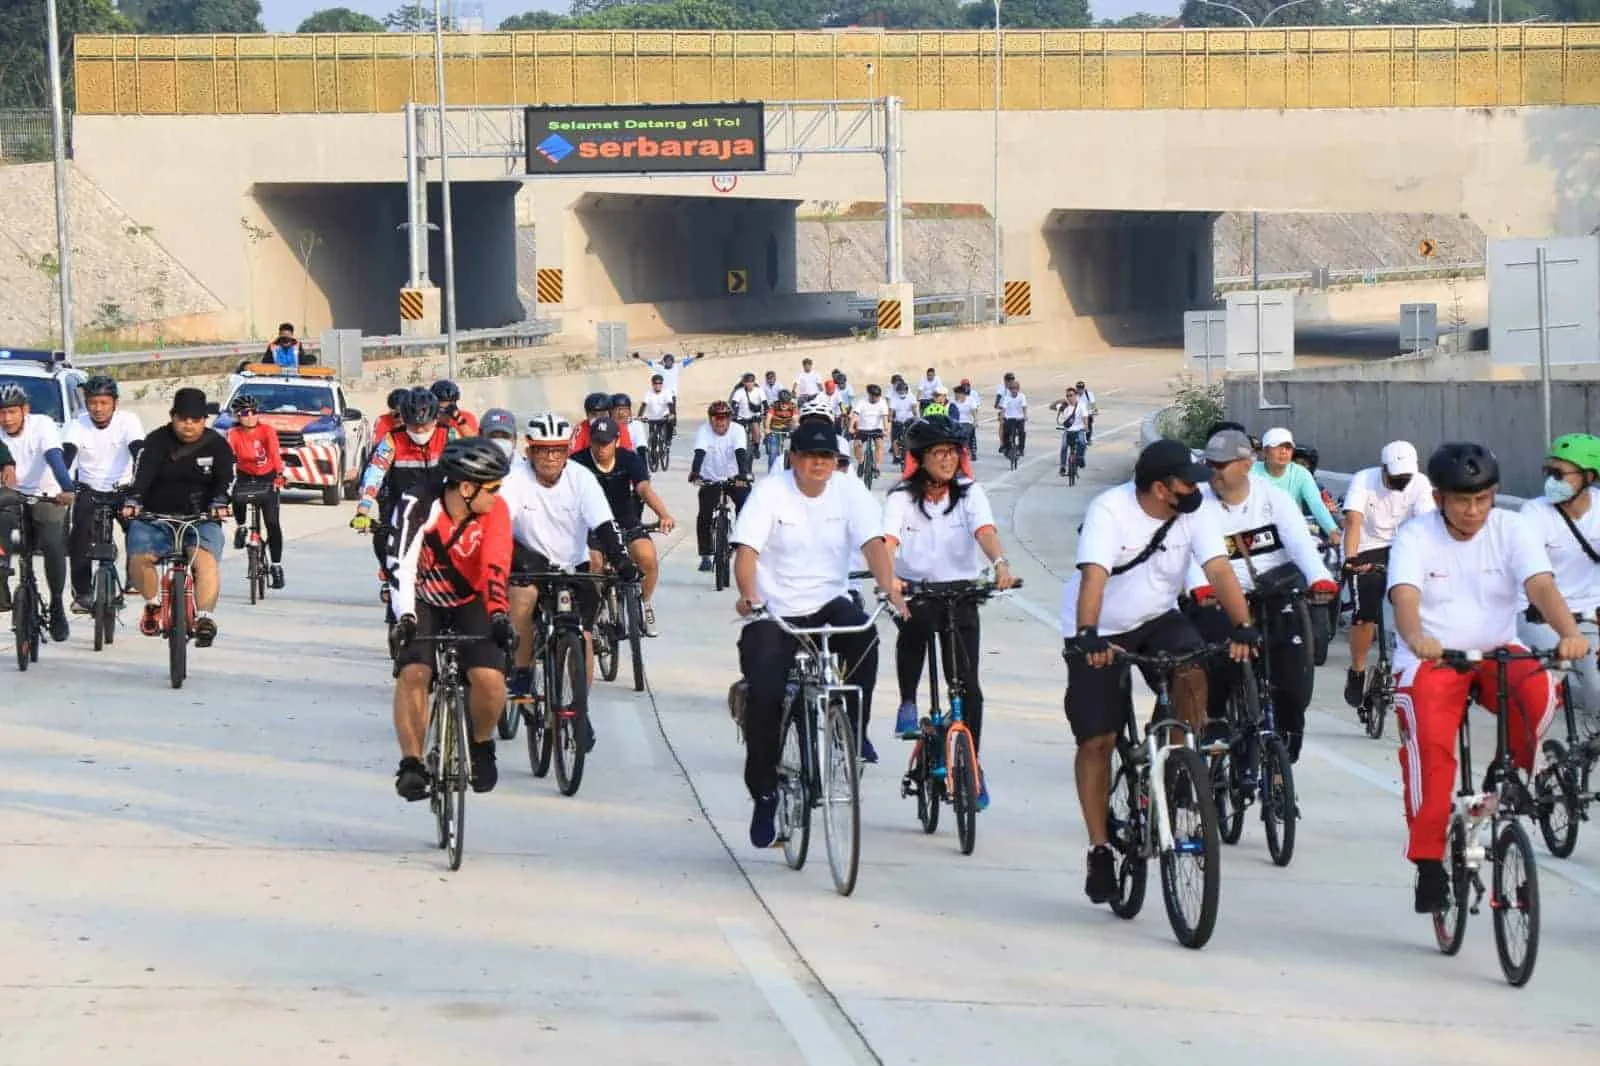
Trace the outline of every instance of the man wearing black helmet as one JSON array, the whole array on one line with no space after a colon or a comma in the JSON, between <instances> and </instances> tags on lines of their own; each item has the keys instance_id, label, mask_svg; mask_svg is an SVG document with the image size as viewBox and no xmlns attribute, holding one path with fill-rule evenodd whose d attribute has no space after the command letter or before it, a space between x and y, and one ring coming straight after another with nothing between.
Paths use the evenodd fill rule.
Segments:
<instances>
[{"instance_id":1,"label":"man wearing black helmet","mask_svg":"<svg viewBox=\"0 0 1600 1066\"><path fill-rule=\"evenodd\" d=\"M476 417L459 406L461 395L459 386L451 380L441 379L433 384L430 390L438 401L439 407L439 422L448 430L451 440L479 435L479 426Z\"/></svg>"},{"instance_id":2,"label":"man wearing black helmet","mask_svg":"<svg viewBox=\"0 0 1600 1066\"><path fill-rule=\"evenodd\" d=\"M60 643L70 636L64 584L67 576L67 513L72 501L72 482L57 423L48 415L31 413L28 394L20 385L0 382L0 442L6 445L15 458L17 486L24 494L38 498L25 508L33 537L44 560L46 577L52 601L49 621L51 639Z\"/></svg>"},{"instance_id":3,"label":"man wearing black helmet","mask_svg":"<svg viewBox=\"0 0 1600 1066\"><path fill-rule=\"evenodd\" d=\"M399 414L401 402L409 392L408 388L401 387L391 390L386 399L386 411L375 421L373 431L373 441L380 440L401 424Z\"/></svg>"},{"instance_id":4,"label":"man wearing black helmet","mask_svg":"<svg viewBox=\"0 0 1600 1066\"><path fill-rule=\"evenodd\" d=\"M613 394L597 391L586 395L584 402L584 420L576 426L570 444L570 454L575 455L589 447L590 441L590 426L598 419L610 417L613 405ZM627 424L619 423L619 446L634 451L634 445ZM615 394L625 398L624 394Z\"/></svg>"},{"instance_id":5,"label":"man wearing black helmet","mask_svg":"<svg viewBox=\"0 0 1600 1066\"><path fill-rule=\"evenodd\" d=\"M1412 518L1396 533L1388 566L1388 595L1395 611L1395 712L1403 740L1400 754L1409 839L1407 855L1417 868L1414 908L1418 914L1438 914L1449 905L1450 886L1443 862L1456 778L1456 740L1471 696L1495 713L1509 713L1508 734L1513 762L1527 775L1557 706L1554 679L1539 663L1527 659L1506 664L1511 707L1496 707L1496 664L1486 661L1464 672L1442 662L1444 649L1489 652L1505 647L1521 650L1516 625L1523 593L1560 637L1557 654L1568 661L1584 658L1590 651L1554 581L1552 564L1537 530L1518 515L1494 506L1500 475L1497 459L1478 443L1454 442L1440 445L1425 467L1438 509Z\"/></svg>"},{"instance_id":6,"label":"man wearing black helmet","mask_svg":"<svg viewBox=\"0 0 1600 1066\"><path fill-rule=\"evenodd\" d=\"M397 672L393 703L394 723L402 757L396 775L396 792L410 802L426 799L431 783L422 758L427 722L427 698L434 674L435 646L416 638L434 636L447 629L479 639L460 648L460 659L468 680L472 735L470 746L473 791L490 792L498 782L493 731L506 699L504 656L514 646L515 634L509 614L508 587L512 550L512 530L509 509L498 493L511 461L496 443L484 437L465 437L448 443L438 462L442 482L406 494L397 510L399 555L393 599L397 619L393 634Z\"/></svg>"},{"instance_id":7,"label":"man wearing black helmet","mask_svg":"<svg viewBox=\"0 0 1600 1066\"><path fill-rule=\"evenodd\" d=\"M449 439L449 432L439 421L439 402L431 390L418 387L409 391L400 401L398 425L385 436L377 440L361 481L357 511L350 524L358 532L372 532L374 554L378 562L381 599L389 603L393 570L390 532L394 524L394 508L403 496L436 477L436 467ZM393 621L393 611L386 611L387 620Z\"/></svg>"},{"instance_id":8,"label":"man wearing black helmet","mask_svg":"<svg viewBox=\"0 0 1600 1066\"><path fill-rule=\"evenodd\" d=\"M90 608L93 563L90 557L94 531L93 514L97 502L120 503L118 489L131 482L134 465L146 435L138 415L118 409L119 391L116 381L106 375L93 375L83 385L86 410L66 426L64 445L71 449L76 492L70 522L69 553L74 612L87 613Z\"/></svg>"}]
</instances>

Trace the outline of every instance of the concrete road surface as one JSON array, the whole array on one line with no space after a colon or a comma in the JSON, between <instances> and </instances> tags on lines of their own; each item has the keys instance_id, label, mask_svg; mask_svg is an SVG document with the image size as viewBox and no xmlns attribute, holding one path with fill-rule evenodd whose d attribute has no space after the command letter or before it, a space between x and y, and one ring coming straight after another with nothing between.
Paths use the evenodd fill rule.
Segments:
<instances>
[{"instance_id":1,"label":"concrete road surface","mask_svg":"<svg viewBox=\"0 0 1600 1066\"><path fill-rule=\"evenodd\" d=\"M501 787L468 801L465 866L453 875L433 847L429 811L394 796L389 677L367 543L346 530L347 507L289 506L288 590L248 607L238 557L229 558L217 646L194 653L189 684L169 689L162 646L125 627L112 650L93 654L84 625L24 675L1 661L0 908L0 1064L412 1064L425 1061L748 1064L1142 1063L1467 1064L1596 1063L1594 959L1600 946L1600 832L1587 826L1571 861L1541 857L1545 931L1536 976L1519 992L1501 981L1486 907L1458 958L1440 956L1428 921L1412 914L1393 739L1366 740L1341 704L1342 650L1321 673L1307 750L1297 769L1304 817L1292 866L1272 867L1256 820L1224 855L1222 913L1211 945L1196 953L1174 944L1154 877L1143 915L1124 923L1082 897L1085 839L1071 785L1072 742L1060 710L1064 677L1055 618L1079 515L1094 490L1126 475L1138 417L1165 399L1173 353L1129 353L1115 372L1085 363L1057 376L1093 370L1103 412L1085 483L1071 489L1055 477L1054 438L1038 408L1024 467L1003 472L987 427L980 466L1026 589L985 609L986 761L994 805L980 817L976 854L959 856L950 824L925 837L897 787L907 749L889 737L894 687L887 653L873 737L884 759L864 777L863 869L853 898L834 894L820 846L801 873L748 846L742 755L724 705L735 668L732 593L714 594L682 534L668 539L660 638L647 644L650 692L601 684L592 704L600 740L577 798L529 776L520 741L500 745ZM681 523L693 523L683 447L661 484ZM1027 382L1038 404L1060 381Z\"/></svg>"}]
</instances>

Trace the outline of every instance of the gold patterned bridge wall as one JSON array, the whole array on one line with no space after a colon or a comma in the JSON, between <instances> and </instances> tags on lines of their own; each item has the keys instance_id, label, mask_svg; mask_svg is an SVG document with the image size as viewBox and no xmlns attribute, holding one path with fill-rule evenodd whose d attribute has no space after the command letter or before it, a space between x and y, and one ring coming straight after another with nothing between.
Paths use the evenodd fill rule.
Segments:
<instances>
[{"instance_id":1,"label":"gold patterned bridge wall","mask_svg":"<svg viewBox=\"0 0 1600 1066\"><path fill-rule=\"evenodd\" d=\"M1462 107L1600 104L1600 25L1479 26L1127 31L1008 31L1003 34L1003 107L1016 110ZM561 32L455 34L445 37L446 100L453 104L553 104L755 100L822 100L894 94L915 110L982 110L993 106L994 35L975 32L842 32ZM432 103L435 83L431 35L379 34L221 36L84 36L76 39L76 106L79 114L237 114L393 112L409 101Z\"/></svg>"}]
</instances>

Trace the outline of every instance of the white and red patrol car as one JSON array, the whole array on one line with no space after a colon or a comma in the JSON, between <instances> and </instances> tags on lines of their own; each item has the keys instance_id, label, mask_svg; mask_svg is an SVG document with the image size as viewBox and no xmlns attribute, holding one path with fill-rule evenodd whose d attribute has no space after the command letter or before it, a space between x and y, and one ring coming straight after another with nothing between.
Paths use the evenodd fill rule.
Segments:
<instances>
[{"instance_id":1,"label":"white and red patrol car","mask_svg":"<svg viewBox=\"0 0 1600 1066\"><path fill-rule=\"evenodd\" d=\"M287 488L321 492L324 504L336 505L343 499L356 499L359 481L371 448L371 427L360 410L348 406L340 383L331 367L287 368L268 363L253 363L242 366L230 379L228 398L220 405L214 428L225 433L234 421L228 409L236 395L249 395L257 401L261 421L277 430L284 461Z\"/></svg>"}]
</instances>

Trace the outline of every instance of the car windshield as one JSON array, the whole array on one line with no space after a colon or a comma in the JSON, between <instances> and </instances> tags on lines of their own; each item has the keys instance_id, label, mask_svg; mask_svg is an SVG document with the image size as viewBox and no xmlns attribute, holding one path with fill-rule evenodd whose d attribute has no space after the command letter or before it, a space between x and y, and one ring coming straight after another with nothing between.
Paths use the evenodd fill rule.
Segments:
<instances>
[{"instance_id":1,"label":"car windshield","mask_svg":"<svg viewBox=\"0 0 1600 1066\"><path fill-rule=\"evenodd\" d=\"M59 424L65 421L60 387L54 378L13 376L0 373L0 384L18 384L27 392L30 405L30 413L48 415Z\"/></svg>"},{"instance_id":2,"label":"car windshield","mask_svg":"<svg viewBox=\"0 0 1600 1066\"><path fill-rule=\"evenodd\" d=\"M249 396L255 399L261 413L310 413L328 415L334 412L333 388L321 386L259 382L242 384L235 396Z\"/></svg>"}]
</instances>

